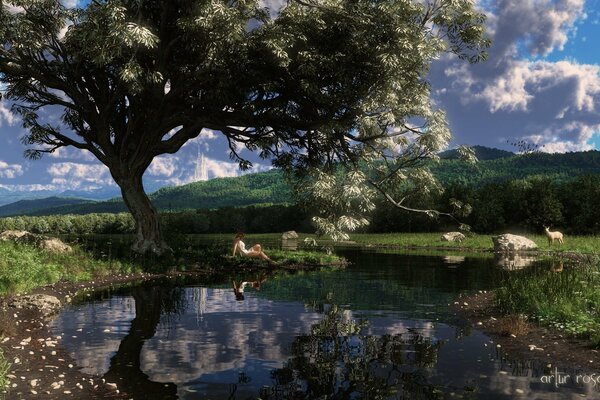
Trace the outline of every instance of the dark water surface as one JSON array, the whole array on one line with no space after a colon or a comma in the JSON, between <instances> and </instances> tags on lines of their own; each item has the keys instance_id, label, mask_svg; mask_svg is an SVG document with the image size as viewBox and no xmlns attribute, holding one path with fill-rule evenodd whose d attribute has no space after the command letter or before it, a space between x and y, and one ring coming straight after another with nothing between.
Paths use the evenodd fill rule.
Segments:
<instances>
[{"instance_id":1,"label":"dark water surface","mask_svg":"<svg viewBox=\"0 0 600 400\"><path fill-rule=\"evenodd\" d=\"M493 259L455 256L418 256L354 250L344 254L353 264L345 270L321 271L307 273L237 276L230 278L238 289L242 281L255 281L235 293L232 282L214 284L168 280L98 292L72 305L60 314L52 324L53 333L63 335L63 343L85 372L101 375L137 399L431 399L511 399L515 398L558 399L598 398L600 393L593 383L576 383L576 376L584 376L588 371L572 371L523 360L507 360L487 336L467 326L448 311L448 305L461 293L493 289L504 272L494 265ZM556 373L570 375L560 385L555 385Z\"/></svg>"}]
</instances>

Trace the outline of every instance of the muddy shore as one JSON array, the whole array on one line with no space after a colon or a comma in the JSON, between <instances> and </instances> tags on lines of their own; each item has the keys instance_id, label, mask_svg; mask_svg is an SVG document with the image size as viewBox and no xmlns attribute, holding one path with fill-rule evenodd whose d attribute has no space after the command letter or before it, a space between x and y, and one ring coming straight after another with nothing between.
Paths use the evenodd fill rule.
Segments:
<instances>
[{"instance_id":1,"label":"muddy shore","mask_svg":"<svg viewBox=\"0 0 600 400\"><path fill-rule=\"evenodd\" d=\"M534 322L526 322L519 334L509 333L514 324L510 316L503 316L494 304L494 291L471 294L459 297L454 304L449 307L458 315L465 318L474 328L487 334L501 351L514 358L539 361L551 367L558 366L565 368L571 368L589 373L600 373L600 349L594 348L589 341L569 337L561 332L539 325Z\"/></svg>"}]
</instances>

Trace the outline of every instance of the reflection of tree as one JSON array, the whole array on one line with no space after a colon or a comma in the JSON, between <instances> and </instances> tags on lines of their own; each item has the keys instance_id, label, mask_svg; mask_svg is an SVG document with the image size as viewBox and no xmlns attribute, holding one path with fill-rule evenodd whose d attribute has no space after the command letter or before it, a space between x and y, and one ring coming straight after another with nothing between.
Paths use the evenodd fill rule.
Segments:
<instances>
[{"instance_id":1,"label":"reflection of tree","mask_svg":"<svg viewBox=\"0 0 600 400\"><path fill-rule=\"evenodd\" d=\"M366 325L366 321L358 322L344 318L343 314L337 306L326 307L323 320L313 326L310 334L297 337L292 346L292 356L285 366L272 372L274 386L262 389L260 395L264 399L384 399L392 397L417 398L429 399L441 396L441 391L427 381L425 368L432 368L436 363L442 342L434 342L417 334L413 334L408 338L397 335L371 336L360 333Z\"/></svg>"},{"instance_id":2,"label":"reflection of tree","mask_svg":"<svg viewBox=\"0 0 600 400\"><path fill-rule=\"evenodd\" d=\"M121 341L118 351L111 360L110 367L104 378L109 382L117 383L119 389L125 392L134 399L177 399L177 386L173 383L164 383L151 381L148 376L141 369L140 355L145 341L150 339L154 336L162 314L171 314L180 309L183 293L181 288L165 287L141 287L132 288L131 293L135 301L136 315L132 322L128 335Z\"/></svg>"}]
</instances>

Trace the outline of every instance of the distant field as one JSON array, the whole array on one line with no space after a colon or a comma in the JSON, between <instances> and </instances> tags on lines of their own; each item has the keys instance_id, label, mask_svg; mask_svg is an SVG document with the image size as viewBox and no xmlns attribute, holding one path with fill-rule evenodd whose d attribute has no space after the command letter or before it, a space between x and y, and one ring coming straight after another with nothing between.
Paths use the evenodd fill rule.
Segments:
<instances>
[{"instance_id":1,"label":"distant field","mask_svg":"<svg viewBox=\"0 0 600 400\"><path fill-rule=\"evenodd\" d=\"M388 233L386 234L352 234L349 242L336 243L325 239L318 239L319 244L326 245L349 245L353 244L364 246L374 246L408 248L438 248L460 250L493 250L492 235L484 235L474 234L469 236L462 243L441 241L441 233ZM524 235L535 242L541 251L555 251L560 252L571 251L585 253L600 253L600 236L566 236L564 245L549 245L545 236L541 235ZM262 243L267 247L270 243L278 245L281 237L281 233L270 233L266 234L248 234L245 241L249 244ZM199 241L212 241L229 242L233 240L233 234L207 234L205 235L193 235ZM308 237L317 238L314 234L299 233L299 242Z\"/></svg>"}]
</instances>

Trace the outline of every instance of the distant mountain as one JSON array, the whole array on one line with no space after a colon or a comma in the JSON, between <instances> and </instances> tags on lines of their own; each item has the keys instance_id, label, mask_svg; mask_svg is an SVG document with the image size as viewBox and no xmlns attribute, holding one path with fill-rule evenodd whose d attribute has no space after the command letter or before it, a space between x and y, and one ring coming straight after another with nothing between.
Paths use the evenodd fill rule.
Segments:
<instances>
[{"instance_id":1,"label":"distant mountain","mask_svg":"<svg viewBox=\"0 0 600 400\"><path fill-rule=\"evenodd\" d=\"M509 151L493 148L482 146L477 145L473 146L470 146L475 152L476 157L481 161L489 160L493 160L497 159L510 157L515 156L515 153ZM443 152L439 154L440 158L445 159L459 159L459 154L456 149L452 149Z\"/></svg>"},{"instance_id":2,"label":"distant mountain","mask_svg":"<svg viewBox=\"0 0 600 400\"><path fill-rule=\"evenodd\" d=\"M111 199L115 197L122 196L119 188L115 186L110 186L108 187L101 188L90 190L68 190L60 192L57 196L64 197L71 197L87 199L92 200L106 200Z\"/></svg>"},{"instance_id":3,"label":"distant mountain","mask_svg":"<svg viewBox=\"0 0 600 400\"><path fill-rule=\"evenodd\" d=\"M525 179L542 176L557 181L569 181L582 174L600 174L600 151L593 151L558 154L538 153L526 155L515 155L509 152L477 146L476 151L481 161L475 164L468 164L460 160L450 158L431 165L431 171L442 184L457 182L477 186L513 179ZM283 178L283 174L275 169L267 172L250 174L233 178L218 178L203 182L198 182L176 187L165 187L151 194L150 198L159 210L209 209L222 207L292 203L293 197ZM127 211L123 201L119 197L107 201L71 203L67 205L55 205L22 213L32 215L81 214L107 212L111 213ZM483 158L505 155L506 152L513 155L488 159Z\"/></svg>"},{"instance_id":4,"label":"distant mountain","mask_svg":"<svg viewBox=\"0 0 600 400\"><path fill-rule=\"evenodd\" d=\"M243 206L259 204L279 204L292 202L292 196L281 172L276 170L251 174L230 178L218 178L207 181L197 182L175 187L167 187L160 189L149 196L155 206L161 210L209 209L231 206ZM112 213L128 211L120 197L106 201L46 207L27 213L28 215L81 214L107 212Z\"/></svg>"},{"instance_id":5,"label":"distant mountain","mask_svg":"<svg viewBox=\"0 0 600 400\"><path fill-rule=\"evenodd\" d=\"M47 198L27 200L22 200L6 205L0 206L0 216L24 215L33 214L37 211L45 209L63 206L70 206L85 203L94 203L88 200L79 198L57 197L49 197Z\"/></svg>"}]
</instances>

